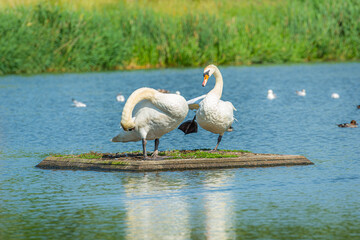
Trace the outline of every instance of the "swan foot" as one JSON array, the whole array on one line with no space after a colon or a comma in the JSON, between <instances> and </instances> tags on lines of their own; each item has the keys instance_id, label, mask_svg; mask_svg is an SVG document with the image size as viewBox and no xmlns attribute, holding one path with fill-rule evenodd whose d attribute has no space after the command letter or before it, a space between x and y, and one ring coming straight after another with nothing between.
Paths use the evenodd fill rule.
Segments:
<instances>
[{"instance_id":1,"label":"swan foot","mask_svg":"<svg viewBox=\"0 0 360 240\"><path fill-rule=\"evenodd\" d=\"M181 125L177 128L181 130L186 134L184 135L192 133L197 133L198 129L197 122L195 121L196 117L196 115L193 120L189 120L181 124Z\"/></svg>"},{"instance_id":2,"label":"swan foot","mask_svg":"<svg viewBox=\"0 0 360 240\"><path fill-rule=\"evenodd\" d=\"M158 156L158 150L155 150L151 156L152 159L156 159Z\"/></svg>"},{"instance_id":3,"label":"swan foot","mask_svg":"<svg viewBox=\"0 0 360 240\"><path fill-rule=\"evenodd\" d=\"M217 144L213 150L210 150L210 152L217 152L218 150L217 149L221 141L222 137L222 135L219 135Z\"/></svg>"},{"instance_id":4,"label":"swan foot","mask_svg":"<svg viewBox=\"0 0 360 240\"><path fill-rule=\"evenodd\" d=\"M163 160L167 158L169 157L156 155L151 155L151 160Z\"/></svg>"}]
</instances>

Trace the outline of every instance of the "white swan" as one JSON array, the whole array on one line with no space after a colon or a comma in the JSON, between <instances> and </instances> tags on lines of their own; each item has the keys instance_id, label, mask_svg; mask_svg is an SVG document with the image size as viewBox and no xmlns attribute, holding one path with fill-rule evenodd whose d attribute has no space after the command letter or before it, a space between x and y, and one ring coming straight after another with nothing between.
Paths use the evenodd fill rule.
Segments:
<instances>
[{"instance_id":1,"label":"white swan","mask_svg":"<svg viewBox=\"0 0 360 240\"><path fill-rule=\"evenodd\" d=\"M300 90L302 91L296 91L296 94L299 96L306 96L306 92L305 89Z\"/></svg>"},{"instance_id":2,"label":"white swan","mask_svg":"<svg viewBox=\"0 0 360 240\"><path fill-rule=\"evenodd\" d=\"M73 105L73 106L78 107L86 107L86 104L81 102L74 99L72 99Z\"/></svg>"},{"instance_id":3,"label":"white swan","mask_svg":"<svg viewBox=\"0 0 360 240\"><path fill-rule=\"evenodd\" d=\"M142 140L144 158L147 158L146 149L147 140L155 140L155 149L151 157L157 157L158 153L159 138L177 127L185 118L188 112L188 105L184 97L176 94L165 94L151 88L140 88L133 92L128 99L123 109L121 123L123 130L122 132L111 140L113 142L123 142L138 141Z\"/></svg>"},{"instance_id":4,"label":"white swan","mask_svg":"<svg viewBox=\"0 0 360 240\"><path fill-rule=\"evenodd\" d=\"M276 94L273 93L273 90L269 89L268 91L267 98L270 100L272 100L276 98Z\"/></svg>"},{"instance_id":5,"label":"white swan","mask_svg":"<svg viewBox=\"0 0 360 240\"><path fill-rule=\"evenodd\" d=\"M200 126L206 130L219 135L218 139L217 144L213 150L216 151L222 138L223 134L227 131L231 131L231 125L234 121L233 110L236 110L231 102L225 101L220 100L222 95L223 85L223 79L221 74L218 68L214 65L208 65L204 70L204 80L201 86L205 87L210 76L214 75L216 82L214 88L206 95L198 98L204 97L204 99L200 102L199 107L196 113L196 118ZM182 124L182 129L186 134L189 133L183 130L188 128ZM188 124L191 122L189 121L183 124ZM194 122L195 118L194 119L192 122Z\"/></svg>"}]
</instances>

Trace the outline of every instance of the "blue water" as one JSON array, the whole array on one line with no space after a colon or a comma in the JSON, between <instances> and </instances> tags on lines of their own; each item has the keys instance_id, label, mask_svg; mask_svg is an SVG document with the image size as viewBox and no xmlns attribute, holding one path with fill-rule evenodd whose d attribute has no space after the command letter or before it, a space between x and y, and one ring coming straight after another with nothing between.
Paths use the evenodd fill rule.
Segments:
<instances>
[{"instance_id":1,"label":"blue water","mask_svg":"<svg viewBox=\"0 0 360 240\"><path fill-rule=\"evenodd\" d=\"M121 72L0 77L0 239L236 239L360 239L360 128L348 129L337 128L336 124L356 120L360 123L360 110L355 108L360 102L360 63L355 63L333 64L248 67L220 67L224 78L224 89L222 99L231 101L237 109L235 113L234 131L225 134L219 148L224 149L245 149L253 152L304 155L316 164L309 166L149 173L138 173L50 170L34 168L48 153L78 153L91 151L114 152L141 150L141 143L113 143L108 140L120 131L119 125L123 103L116 102L116 93L121 92L127 97L136 89L141 87L164 88L174 92L178 90L187 100L210 91L214 83L214 78L210 79L206 88L202 87L202 69L179 69ZM160 140L159 150L206 148L214 148L218 136L201 129L198 133L185 136L178 129L164 136ZM71 98L87 103L87 108L72 108ZM273 89L279 98L272 101L266 99L267 89ZM307 97L296 96L295 90L307 89ZM340 94L340 99L329 98L334 91ZM152 150L154 141L149 141L147 150ZM190 119L195 115L191 111L186 119Z\"/></svg>"}]
</instances>

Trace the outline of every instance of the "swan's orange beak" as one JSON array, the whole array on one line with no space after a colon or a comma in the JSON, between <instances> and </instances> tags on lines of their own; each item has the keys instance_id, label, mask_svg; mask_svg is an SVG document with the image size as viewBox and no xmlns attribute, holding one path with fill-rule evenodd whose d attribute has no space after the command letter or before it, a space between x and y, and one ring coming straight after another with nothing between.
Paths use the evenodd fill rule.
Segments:
<instances>
[{"instance_id":1,"label":"swan's orange beak","mask_svg":"<svg viewBox=\"0 0 360 240\"><path fill-rule=\"evenodd\" d=\"M209 75L205 74L204 75L204 80L202 84L203 87L205 87L209 78Z\"/></svg>"}]
</instances>

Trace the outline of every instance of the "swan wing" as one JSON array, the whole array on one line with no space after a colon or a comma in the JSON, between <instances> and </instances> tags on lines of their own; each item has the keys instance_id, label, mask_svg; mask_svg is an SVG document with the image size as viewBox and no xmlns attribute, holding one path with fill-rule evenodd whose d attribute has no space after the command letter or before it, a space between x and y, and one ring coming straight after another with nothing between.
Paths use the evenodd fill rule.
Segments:
<instances>
[{"instance_id":1,"label":"swan wing","mask_svg":"<svg viewBox=\"0 0 360 240\"><path fill-rule=\"evenodd\" d=\"M200 100L205 98L207 95L208 94L204 94L204 95L199 96L195 98L191 99L187 101L187 104L192 104L196 103Z\"/></svg>"},{"instance_id":2,"label":"swan wing","mask_svg":"<svg viewBox=\"0 0 360 240\"><path fill-rule=\"evenodd\" d=\"M199 101L203 99L208 95L206 94L203 95L189 100L188 99L187 103L190 110L199 109Z\"/></svg>"},{"instance_id":3,"label":"swan wing","mask_svg":"<svg viewBox=\"0 0 360 240\"><path fill-rule=\"evenodd\" d=\"M235 111L237 111L237 110L231 102L227 101L221 101L220 99L220 102L222 102L227 105Z\"/></svg>"},{"instance_id":4,"label":"swan wing","mask_svg":"<svg viewBox=\"0 0 360 240\"><path fill-rule=\"evenodd\" d=\"M225 121L227 121L232 122L234 118L233 113L234 109L236 112L236 110L232 103L228 101L224 101L220 100L217 108L218 110L224 118L222 119Z\"/></svg>"},{"instance_id":5,"label":"swan wing","mask_svg":"<svg viewBox=\"0 0 360 240\"><path fill-rule=\"evenodd\" d=\"M156 103L153 103L147 100L144 100L138 103L134 109L133 114L135 124L138 131L143 132L139 134L146 135L148 140L158 138L174 129L183 121L186 116L188 112L188 106L185 99L181 96L174 94L162 94L165 95L158 99Z\"/></svg>"}]
</instances>

